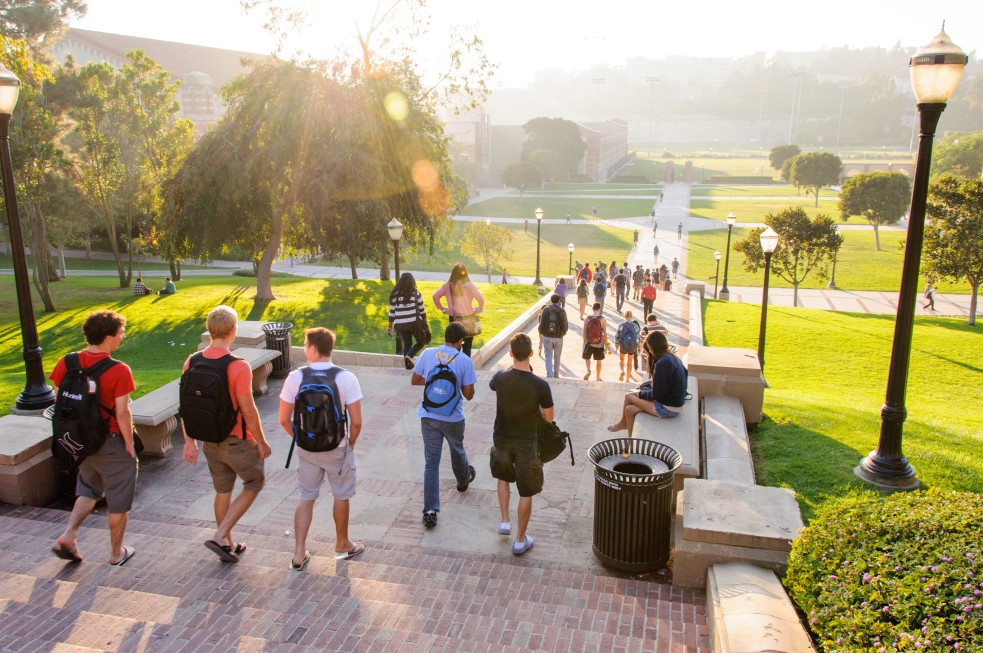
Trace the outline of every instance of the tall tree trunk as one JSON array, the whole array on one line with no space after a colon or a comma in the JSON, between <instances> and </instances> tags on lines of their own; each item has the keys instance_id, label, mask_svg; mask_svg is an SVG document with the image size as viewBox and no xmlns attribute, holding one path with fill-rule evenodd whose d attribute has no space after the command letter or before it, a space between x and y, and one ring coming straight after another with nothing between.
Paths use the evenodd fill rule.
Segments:
<instances>
[{"instance_id":1,"label":"tall tree trunk","mask_svg":"<svg viewBox=\"0 0 983 653\"><path fill-rule=\"evenodd\" d=\"M798 296L799 282L795 281L793 284L793 307L798 307Z\"/></svg>"},{"instance_id":2,"label":"tall tree trunk","mask_svg":"<svg viewBox=\"0 0 983 653\"><path fill-rule=\"evenodd\" d=\"M875 251L879 251L881 250L879 242L879 231L877 222L872 222L873 231L875 238Z\"/></svg>"},{"instance_id":3,"label":"tall tree trunk","mask_svg":"<svg viewBox=\"0 0 983 653\"><path fill-rule=\"evenodd\" d=\"M271 271L272 265L279 250L283 227L283 210L276 212L271 222L270 238L264 250L258 266L256 280L257 291L256 300L263 301L271 301L275 299L272 289L271 280Z\"/></svg>"},{"instance_id":4,"label":"tall tree trunk","mask_svg":"<svg viewBox=\"0 0 983 653\"><path fill-rule=\"evenodd\" d=\"M58 253L60 266L61 270L61 274L63 278L67 278L67 272L64 253L64 244L59 244L58 249Z\"/></svg>"},{"instance_id":5,"label":"tall tree trunk","mask_svg":"<svg viewBox=\"0 0 983 653\"><path fill-rule=\"evenodd\" d=\"M87 236L84 241L85 259L90 260L92 259L91 238Z\"/></svg>"},{"instance_id":6,"label":"tall tree trunk","mask_svg":"<svg viewBox=\"0 0 983 653\"><path fill-rule=\"evenodd\" d=\"M50 247L47 242L45 225L43 215L33 203L29 203L25 208L30 225L31 245L33 263L32 280L43 304L45 312L56 312L50 295L49 286L51 267Z\"/></svg>"},{"instance_id":7,"label":"tall tree trunk","mask_svg":"<svg viewBox=\"0 0 983 653\"><path fill-rule=\"evenodd\" d=\"M380 280L385 281L390 280L390 276L389 255L388 248L383 252L380 267Z\"/></svg>"},{"instance_id":8,"label":"tall tree trunk","mask_svg":"<svg viewBox=\"0 0 983 653\"><path fill-rule=\"evenodd\" d=\"M353 280L358 278L356 263L356 259L350 254L346 254L347 258L349 259L352 278Z\"/></svg>"},{"instance_id":9,"label":"tall tree trunk","mask_svg":"<svg viewBox=\"0 0 983 653\"><path fill-rule=\"evenodd\" d=\"M976 322L976 316L978 303L979 281L971 284L972 293L970 301L968 324L970 326L975 326Z\"/></svg>"},{"instance_id":10,"label":"tall tree trunk","mask_svg":"<svg viewBox=\"0 0 983 653\"><path fill-rule=\"evenodd\" d=\"M168 262L169 264L170 275L173 280L180 280L179 274L177 272L177 264L176 260L172 260Z\"/></svg>"}]
</instances>

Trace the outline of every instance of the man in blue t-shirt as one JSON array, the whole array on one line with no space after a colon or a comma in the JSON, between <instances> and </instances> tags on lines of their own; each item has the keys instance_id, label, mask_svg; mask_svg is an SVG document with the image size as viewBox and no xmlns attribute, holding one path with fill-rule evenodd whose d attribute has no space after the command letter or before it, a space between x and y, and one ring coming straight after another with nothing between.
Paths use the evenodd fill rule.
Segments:
<instances>
[{"instance_id":1,"label":"man in blue t-shirt","mask_svg":"<svg viewBox=\"0 0 983 653\"><path fill-rule=\"evenodd\" d=\"M428 376L434 368L443 363L449 367L456 378L456 402L449 414L445 415L430 409L422 401L418 413L420 418L425 460L423 523L427 529L435 527L440 507L439 486L439 469L444 439L447 443L459 493L466 491L475 477L475 468L470 465L463 443L465 427L464 409L462 398L470 401L473 397L476 378L474 366L470 358L461 351L467 334L462 323L452 321L445 330L445 343L438 347L425 350L419 357L414 367L411 382L415 386L426 386Z\"/></svg>"}]
</instances>

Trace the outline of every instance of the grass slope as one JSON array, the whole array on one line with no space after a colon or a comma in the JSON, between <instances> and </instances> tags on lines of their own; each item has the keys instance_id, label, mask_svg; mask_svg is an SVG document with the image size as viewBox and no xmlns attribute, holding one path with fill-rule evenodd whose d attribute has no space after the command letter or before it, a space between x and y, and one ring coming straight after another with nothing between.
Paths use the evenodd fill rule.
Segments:
<instances>
[{"instance_id":1,"label":"grass slope","mask_svg":"<svg viewBox=\"0 0 983 653\"><path fill-rule=\"evenodd\" d=\"M613 218L648 216L654 205L654 198L639 199L593 198L589 199L538 197L498 197L486 201L469 205L462 214L492 217L522 218L529 219L531 224L535 223L535 210L541 207L544 211L544 218L555 219L564 219L568 212L574 220L592 220L592 208L596 206L599 219Z\"/></svg>"}]
</instances>

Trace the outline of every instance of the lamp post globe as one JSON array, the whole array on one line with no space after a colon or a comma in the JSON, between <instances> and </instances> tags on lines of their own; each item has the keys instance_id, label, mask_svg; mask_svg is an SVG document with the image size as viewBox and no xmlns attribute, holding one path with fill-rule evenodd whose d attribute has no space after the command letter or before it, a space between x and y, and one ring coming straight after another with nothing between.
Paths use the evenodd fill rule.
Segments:
<instances>
[{"instance_id":1,"label":"lamp post globe","mask_svg":"<svg viewBox=\"0 0 983 653\"><path fill-rule=\"evenodd\" d=\"M569 259L568 268L568 274L572 274L572 268L573 270L572 261L572 257L576 246L572 242L568 244Z\"/></svg>"},{"instance_id":2,"label":"lamp post globe","mask_svg":"<svg viewBox=\"0 0 983 653\"><path fill-rule=\"evenodd\" d=\"M54 403L54 390L46 383L42 361L42 355L32 301L27 265L16 197L16 191L9 145L9 125L19 96L20 80L0 62L0 167L2 171L2 183L8 226L23 347L26 375L25 387L18 396L11 412L22 414L38 413Z\"/></svg>"},{"instance_id":3,"label":"lamp post globe","mask_svg":"<svg viewBox=\"0 0 983 653\"><path fill-rule=\"evenodd\" d=\"M535 210L535 215L537 223L536 257L536 276L533 284L541 288L543 287L543 283L541 279L540 262L541 236L541 223L543 218L544 212L540 207Z\"/></svg>"},{"instance_id":4,"label":"lamp post globe","mask_svg":"<svg viewBox=\"0 0 983 653\"><path fill-rule=\"evenodd\" d=\"M725 259L723 283L720 292L720 300L729 301L728 275L729 267L729 258L732 229L736 221L736 215L731 211L726 217L728 227L727 238L727 243L725 251Z\"/></svg>"},{"instance_id":5,"label":"lamp post globe","mask_svg":"<svg viewBox=\"0 0 983 653\"><path fill-rule=\"evenodd\" d=\"M761 308L758 348L758 354L760 369L764 370L764 359L765 343L770 267L771 258L779 243L779 234L769 226L765 231L761 233L759 238L761 247L765 257L765 267Z\"/></svg>"},{"instance_id":6,"label":"lamp post globe","mask_svg":"<svg viewBox=\"0 0 983 653\"><path fill-rule=\"evenodd\" d=\"M921 486L915 471L902 452L903 425L907 415L905 401L921 253L922 249L933 141L938 122L968 63L968 57L945 33L944 28L929 44L918 49L910 59L909 67L912 87L916 98L920 129L901 279L885 402L881 409L881 427L877 446L854 470L855 476L872 485L891 490L912 490Z\"/></svg>"},{"instance_id":7,"label":"lamp post globe","mask_svg":"<svg viewBox=\"0 0 983 653\"><path fill-rule=\"evenodd\" d=\"M399 262L399 242L400 242L403 230L403 224L394 216L391 221L387 224L387 229L390 237L394 244L395 264L395 274L397 281L400 275Z\"/></svg>"},{"instance_id":8,"label":"lamp post globe","mask_svg":"<svg viewBox=\"0 0 983 653\"><path fill-rule=\"evenodd\" d=\"M719 278L720 265L720 261L722 257L722 253L718 250L714 252L714 257L716 261L716 269L714 277L714 299L717 300L717 290Z\"/></svg>"}]
</instances>

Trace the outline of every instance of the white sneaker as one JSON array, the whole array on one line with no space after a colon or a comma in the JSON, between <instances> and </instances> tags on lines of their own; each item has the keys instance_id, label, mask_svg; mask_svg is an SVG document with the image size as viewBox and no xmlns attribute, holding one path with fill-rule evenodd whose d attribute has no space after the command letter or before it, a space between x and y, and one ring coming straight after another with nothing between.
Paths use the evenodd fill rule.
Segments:
<instances>
[{"instance_id":1,"label":"white sneaker","mask_svg":"<svg viewBox=\"0 0 983 653\"><path fill-rule=\"evenodd\" d=\"M498 528L498 534L505 535L511 535L511 526L510 522L501 522Z\"/></svg>"}]
</instances>

